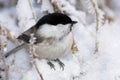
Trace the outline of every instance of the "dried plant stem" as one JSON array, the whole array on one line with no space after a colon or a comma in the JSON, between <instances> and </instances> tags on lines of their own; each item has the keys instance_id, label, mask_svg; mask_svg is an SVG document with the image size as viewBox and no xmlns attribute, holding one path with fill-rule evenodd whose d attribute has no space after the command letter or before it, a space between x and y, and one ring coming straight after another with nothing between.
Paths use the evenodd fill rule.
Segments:
<instances>
[{"instance_id":1,"label":"dried plant stem","mask_svg":"<svg viewBox=\"0 0 120 80\"><path fill-rule=\"evenodd\" d=\"M34 10L33 11L31 0L28 0L32 13L33 17L35 20L36 22L37 19L35 15Z\"/></svg>"},{"instance_id":2,"label":"dried plant stem","mask_svg":"<svg viewBox=\"0 0 120 80\"><path fill-rule=\"evenodd\" d=\"M100 20L99 22L99 12L97 11L97 7L96 3L92 0L90 0L93 6L95 12L96 24L96 32L98 32L100 24L99 26L99 24Z\"/></svg>"},{"instance_id":3,"label":"dried plant stem","mask_svg":"<svg viewBox=\"0 0 120 80\"><path fill-rule=\"evenodd\" d=\"M5 73L5 80L8 80L8 77L9 67L6 60L5 55L5 49L7 45L8 44L4 41L3 40L5 39L1 40L1 51L0 56L1 54L1 59L3 62L4 67L5 65L5 71L4 69ZM5 34L3 34L1 35L5 37Z\"/></svg>"},{"instance_id":4,"label":"dried plant stem","mask_svg":"<svg viewBox=\"0 0 120 80\"><path fill-rule=\"evenodd\" d=\"M6 33L6 35L5 35L7 39L11 40L10 41L15 43L16 41L17 43L16 37L11 31L4 26L0 24L0 35L2 35L2 32L5 31Z\"/></svg>"},{"instance_id":5,"label":"dried plant stem","mask_svg":"<svg viewBox=\"0 0 120 80\"><path fill-rule=\"evenodd\" d=\"M100 23L99 18L99 12L98 12L96 3L92 0L90 0L94 9L95 13L96 26L96 31L95 44L95 50L94 54L96 54L98 51L99 45L98 36L97 38L98 34L99 26L100 26L99 21Z\"/></svg>"},{"instance_id":6,"label":"dried plant stem","mask_svg":"<svg viewBox=\"0 0 120 80\"><path fill-rule=\"evenodd\" d=\"M9 67L6 60L4 55L4 51L2 51L1 56L2 56L2 60L4 64L5 68L5 80L9 80L8 74L9 72Z\"/></svg>"},{"instance_id":7,"label":"dried plant stem","mask_svg":"<svg viewBox=\"0 0 120 80\"><path fill-rule=\"evenodd\" d=\"M43 77L38 68L36 62L34 62L35 67L37 72L38 73L40 78L42 79L40 80L44 80Z\"/></svg>"},{"instance_id":8,"label":"dried plant stem","mask_svg":"<svg viewBox=\"0 0 120 80\"><path fill-rule=\"evenodd\" d=\"M33 64L41 80L44 80L42 75L39 70L37 66L37 64L35 60L35 57L34 50L32 50L33 63ZM31 46L34 47L34 45ZM34 49L34 48L33 47L33 49Z\"/></svg>"},{"instance_id":9,"label":"dried plant stem","mask_svg":"<svg viewBox=\"0 0 120 80\"><path fill-rule=\"evenodd\" d=\"M31 46L33 47L32 52L33 61L33 65L34 65L37 72L41 80L44 80L42 75L39 70L36 63L35 59L34 46L34 45Z\"/></svg>"},{"instance_id":10,"label":"dried plant stem","mask_svg":"<svg viewBox=\"0 0 120 80\"><path fill-rule=\"evenodd\" d=\"M63 13L62 10L61 11L56 2L51 2L52 6L53 6L54 12Z\"/></svg>"},{"instance_id":11,"label":"dried plant stem","mask_svg":"<svg viewBox=\"0 0 120 80\"><path fill-rule=\"evenodd\" d=\"M34 36L31 34L30 45L30 52L32 56L33 62L33 64L38 74L40 79L43 80L44 80L42 75L39 70L35 59L36 58L35 49L36 45L34 44L35 40Z\"/></svg>"},{"instance_id":12,"label":"dried plant stem","mask_svg":"<svg viewBox=\"0 0 120 80\"><path fill-rule=\"evenodd\" d=\"M9 67L6 60L5 55L5 50L7 46L6 35L6 30L4 30L1 28L0 31L0 43L1 51L0 56L1 54L1 59L3 62L4 67L5 65L5 80L8 80L9 79L8 75L9 71ZM1 27L1 24L0 26Z\"/></svg>"}]
</instances>

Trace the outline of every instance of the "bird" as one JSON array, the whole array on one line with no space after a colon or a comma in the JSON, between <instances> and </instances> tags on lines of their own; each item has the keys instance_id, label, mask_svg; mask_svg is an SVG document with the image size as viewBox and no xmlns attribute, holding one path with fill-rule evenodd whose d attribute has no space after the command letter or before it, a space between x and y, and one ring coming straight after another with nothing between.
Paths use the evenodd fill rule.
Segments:
<instances>
[{"instance_id":1,"label":"bird","mask_svg":"<svg viewBox=\"0 0 120 80\"><path fill-rule=\"evenodd\" d=\"M36 42L34 44L38 46L36 48L35 51L36 54L38 59L45 59L49 60L46 62L51 66L49 67L56 69L53 67L55 67L53 63L50 61L54 61L58 62L58 63L62 69L64 69L64 65L65 66L63 62L58 59L65 55L65 53L67 50L71 50L71 49L73 42L72 28L75 23L77 23L77 21L73 21L70 17L65 14L61 13L50 13L46 15L45 15L41 18L40 18L36 24L26 31L21 34L17 39L24 41L24 42L29 44L31 42L29 42L31 37L30 36L31 33L34 33L34 35L36 38Z\"/></svg>"}]
</instances>

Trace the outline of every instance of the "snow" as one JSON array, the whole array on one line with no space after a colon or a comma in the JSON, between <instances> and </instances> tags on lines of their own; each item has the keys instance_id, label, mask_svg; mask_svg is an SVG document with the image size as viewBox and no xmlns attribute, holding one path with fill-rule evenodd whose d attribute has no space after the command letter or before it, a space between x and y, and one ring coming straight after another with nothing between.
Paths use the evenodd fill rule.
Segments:
<instances>
[{"instance_id":1,"label":"snow","mask_svg":"<svg viewBox=\"0 0 120 80\"><path fill-rule=\"evenodd\" d=\"M17 27L16 21L16 17L15 8L11 7L13 8L7 9L7 8L0 10L0 24L1 24L11 30L11 32L17 36L19 33L19 31ZM14 27L14 28L13 29L13 27Z\"/></svg>"},{"instance_id":2,"label":"snow","mask_svg":"<svg viewBox=\"0 0 120 80\"><path fill-rule=\"evenodd\" d=\"M52 6L48 0L44 0L42 1L41 12L46 12L47 11L49 13L53 13L54 11Z\"/></svg>"},{"instance_id":3,"label":"snow","mask_svg":"<svg viewBox=\"0 0 120 80\"><path fill-rule=\"evenodd\" d=\"M120 27L117 25L120 25L119 21L115 21L117 22L112 23L109 25L104 26L103 25L104 29L101 29L100 39L101 45L100 43L101 47L100 46L101 50L101 53L103 53L105 57L105 60L107 60L106 64L105 62L106 66L106 71L109 72L110 79L108 80L113 80L114 78L119 76L120 72L119 68L120 64L119 66L120 61L119 57L120 47L119 48L120 42L120 36L119 38L120 31Z\"/></svg>"},{"instance_id":4,"label":"snow","mask_svg":"<svg viewBox=\"0 0 120 80\"><path fill-rule=\"evenodd\" d=\"M44 79L47 80L72 80L73 77L78 76L79 76L80 73L79 72L80 70L79 63L75 57L73 54L70 58L71 59L62 59L62 62L64 62L65 66L63 71L58 64L54 62L52 63L55 64L55 70L50 68L50 65L49 67L46 63L45 65L46 61L47 60L40 60L42 61L37 60L37 63L39 70L42 74ZM27 77L26 74L22 80L38 80L38 78L39 78L37 73L36 72L35 68L33 66L31 70L27 72ZM34 75L31 79L30 75ZM74 70L75 69L77 70Z\"/></svg>"},{"instance_id":5,"label":"snow","mask_svg":"<svg viewBox=\"0 0 120 80\"><path fill-rule=\"evenodd\" d=\"M22 32L21 33L25 31L29 28L35 24L35 20L33 16L34 11L32 9L30 5L29 0L19 0L18 3L20 3L16 6L17 14L19 15L18 18L20 22L19 21L19 26ZM25 4L25 5L24 6L24 4ZM32 5L32 4L31 3L31 5ZM22 12L21 13L21 11L22 11Z\"/></svg>"},{"instance_id":6,"label":"snow","mask_svg":"<svg viewBox=\"0 0 120 80\"><path fill-rule=\"evenodd\" d=\"M45 80L120 80L120 68L119 70L120 64L120 35L119 37L120 31L120 26L119 28L120 22L119 8L119 4L117 0L113 0L114 4L116 4L117 5L113 5L116 12L112 11L118 16L116 17L115 17L114 21L110 23L107 20L103 26L99 27L99 30L97 36L99 44L98 51L95 55L94 53L95 47L95 38L96 34L95 25L94 23L89 25L85 20L87 18L85 13L84 12L79 10L77 12L73 5L77 4L73 1L75 0L67 0L71 2L69 2L65 1L57 1L59 2L59 6L62 10L66 11L73 20L77 20L78 22L75 26L74 24L73 32L74 38L79 51L78 53L72 54L71 53L60 59L65 65L64 70L62 70L58 64L56 62L52 61L53 64L55 64L55 70L50 68L51 67L47 64L47 60L43 59L44 60L35 59L36 62L39 70ZM44 12L48 11L49 13L53 13L53 9L49 1L45 0L40 0L39 3L42 2L42 5L40 11L39 8L41 6L32 6L32 9L29 4L28 0L18 0L18 2L16 8L15 7L15 6L11 8L5 8L1 10L0 11L0 24L5 25L3 26L7 28L16 36L20 35L20 34L35 24L38 19L39 18L45 14ZM7 58L7 61L10 66L9 67L9 80L41 80L33 64L31 56L25 49L24 49L19 50L19 51ZM7 51L8 49L8 51L12 49L17 46L17 45L10 41L8 41ZM18 18L19 22L18 26L16 23L16 18ZM33 14L35 12L36 20L34 19ZM67 5L61 8L61 4ZM4 72L0 72L0 75L4 75ZM1 62L0 64L0 68L5 66L1 66ZM41 14L38 16L36 15ZM52 0L55 1L57 0ZM10 16L12 15L13 17Z\"/></svg>"}]
</instances>

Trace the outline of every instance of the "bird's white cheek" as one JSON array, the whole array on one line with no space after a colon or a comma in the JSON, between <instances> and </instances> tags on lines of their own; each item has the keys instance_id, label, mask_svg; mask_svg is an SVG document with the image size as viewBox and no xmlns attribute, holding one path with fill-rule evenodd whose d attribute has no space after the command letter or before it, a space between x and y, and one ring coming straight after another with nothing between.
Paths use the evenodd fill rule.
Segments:
<instances>
[{"instance_id":1,"label":"bird's white cheek","mask_svg":"<svg viewBox=\"0 0 120 80\"><path fill-rule=\"evenodd\" d=\"M64 24L60 24L56 26L59 26L57 27L58 31L62 32L66 32L66 31L70 30L70 24L62 25Z\"/></svg>"},{"instance_id":2,"label":"bird's white cheek","mask_svg":"<svg viewBox=\"0 0 120 80\"><path fill-rule=\"evenodd\" d=\"M66 34L70 31L70 24L64 25L60 24L55 26L46 24L44 25L42 25L40 29L37 31L37 35L40 36L42 36L48 38L50 37L58 39L62 36Z\"/></svg>"},{"instance_id":3,"label":"bird's white cheek","mask_svg":"<svg viewBox=\"0 0 120 80\"><path fill-rule=\"evenodd\" d=\"M39 30L37 30L37 35L39 35L47 38L52 37L56 34L55 31L56 33L56 28L55 30L54 26L46 24L44 26L43 24Z\"/></svg>"}]
</instances>

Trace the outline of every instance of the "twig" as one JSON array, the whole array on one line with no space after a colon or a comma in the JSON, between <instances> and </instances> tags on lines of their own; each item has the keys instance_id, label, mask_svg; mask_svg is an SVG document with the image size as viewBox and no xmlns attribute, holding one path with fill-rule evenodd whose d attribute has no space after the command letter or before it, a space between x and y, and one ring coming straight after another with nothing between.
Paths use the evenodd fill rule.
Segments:
<instances>
[{"instance_id":1,"label":"twig","mask_svg":"<svg viewBox=\"0 0 120 80\"><path fill-rule=\"evenodd\" d=\"M94 18L95 16L96 29L95 42L95 49L94 54L96 54L97 53L99 48L99 44L98 37L99 29L104 23L104 15L103 17L104 14L98 7L96 0L85 0L85 1L88 6L87 5L88 9L88 12L93 15L95 15Z\"/></svg>"},{"instance_id":2,"label":"twig","mask_svg":"<svg viewBox=\"0 0 120 80\"><path fill-rule=\"evenodd\" d=\"M4 54L3 50L1 54L3 62L5 66L5 80L9 80L9 79L8 75L9 67L5 58Z\"/></svg>"},{"instance_id":3,"label":"twig","mask_svg":"<svg viewBox=\"0 0 120 80\"><path fill-rule=\"evenodd\" d=\"M39 70L37 64L35 60L36 56L35 51L35 47L36 47L34 43L35 43L35 39L36 39L33 34L31 34L30 45L30 52L32 56L33 60L33 65L34 65L37 72L41 80L44 80L42 75Z\"/></svg>"},{"instance_id":4,"label":"twig","mask_svg":"<svg viewBox=\"0 0 120 80\"><path fill-rule=\"evenodd\" d=\"M51 0L52 7L53 5L54 12L61 13L63 13L62 9L61 11L57 4L56 2L52 2Z\"/></svg>"},{"instance_id":5,"label":"twig","mask_svg":"<svg viewBox=\"0 0 120 80\"><path fill-rule=\"evenodd\" d=\"M36 63L35 59L33 59L33 63L37 72L38 73L40 78L42 79L40 80L44 80L42 75L39 70Z\"/></svg>"},{"instance_id":6,"label":"twig","mask_svg":"<svg viewBox=\"0 0 120 80\"><path fill-rule=\"evenodd\" d=\"M34 65L37 72L41 80L44 80L43 77L38 68L35 60L35 43L34 45L35 39L33 34L31 34L30 45L30 52L32 55L33 61L33 65ZM30 7L32 11L33 18L34 18L36 22L37 20L35 14L32 7L31 0L28 0Z\"/></svg>"},{"instance_id":7,"label":"twig","mask_svg":"<svg viewBox=\"0 0 120 80\"><path fill-rule=\"evenodd\" d=\"M95 12L96 24L96 32L98 32L100 24L99 26L99 24L100 20L99 22L99 12L97 11L97 7L96 3L92 0L90 0L93 6Z\"/></svg>"},{"instance_id":8,"label":"twig","mask_svg":"<svg viewBox=\"0 0 120 80\"><path fill-rule=\"evenodd\" d=\"M6 38L15 43L16 42L17 42L16 36L12 33L14 32L12 32L0 23L0 34L1 36L3 31L4 32L5 30L6 34Z\"/></svg>"},{"instance_id":9,"label":"twig","mask_svg":"<svg viewBox=\"0 0 120 80\"><path fill-rule=\"evenodd\" d=\"M36 22L37 19L34 12L32 5L31 0L28 0L32 13L33 17L35 20Z\"/></svg>"},{"instance_id":10,"label":"twig","mask_svg":"<svg viewBox=\"0 0 120 80\"><path fill-rule=\"evenodd\" d=\"M95 16L96 24L96 33L95 42L96 40L95 45L95 50L94 54L96 54L98 51L99 46L99 42L97 36L98 36L98 32L100 24L98 23L100 23L99 18L99 12L98 12L96 3L92 0L90 0L92 4L93 8L95 12Z\"/></svg>"},{"instance_id":11,"label":"twig","mask_svg":"<svg viewBox=\"0 0 120 80\"><path fill-rule=\"evenodd\" d=\"M1 43L0 41L1 49L1 55L0 53L1 57L1 58L3 62L4 67L5 65L5 80L8 80L9 79L8 74L9 70L9 66L8 66L4 53L5 55L5 51L7 47L6 34L6 30L2 30L1 28L0 32L1 30L0 34L1 32L0 37L1 41L0 39Z\"/></svg>"}]
</instances>

